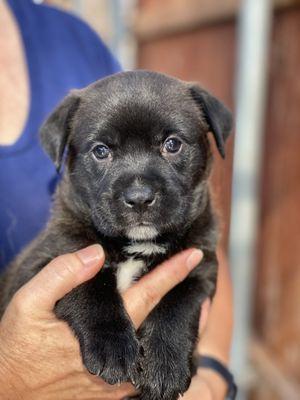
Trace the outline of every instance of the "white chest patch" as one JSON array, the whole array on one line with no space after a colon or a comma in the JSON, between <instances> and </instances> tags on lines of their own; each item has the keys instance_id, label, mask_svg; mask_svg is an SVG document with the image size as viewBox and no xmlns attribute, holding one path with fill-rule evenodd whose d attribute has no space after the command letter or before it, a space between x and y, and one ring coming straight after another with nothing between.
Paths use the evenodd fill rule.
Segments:
<instances>
[{"instance_id":1,"label":"white chest patch","mask_svg":"<svg viewBox=\"0 0 300 400\"><path fill-rule=\"evenodd\" d=\"M136 254L146 255L159 254L163 254L166 252L166 248L162 245L158 245L152 242L144 242L142 243L134 243L124 248L127 254Z\"/></svg>"},{"instance_id":2,"label":"white chest patch","mask_svg":"<svg viewBox=\"0 0 300 400\"><path fill-rule=\"evenodd\" d=\"M131 258L123 262L119 263L117 271L117 287L120 292L124 291L131 286L132 282L139 277L142 273L145 266L144 260Z\"/></svg>"}]
</instances>

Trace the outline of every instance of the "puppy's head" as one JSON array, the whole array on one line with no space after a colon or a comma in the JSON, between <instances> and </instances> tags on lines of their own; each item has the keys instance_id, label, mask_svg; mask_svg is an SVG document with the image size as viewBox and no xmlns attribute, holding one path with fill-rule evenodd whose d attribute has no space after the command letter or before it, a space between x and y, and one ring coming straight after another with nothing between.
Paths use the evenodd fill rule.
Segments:
<instances>
[{"instance_id":1,"label":"puppy's head","mask_svg":"<svg viewBox=\"0 0 300 400\"><path fill-rule=\"evenodd\" d=\"M71 93L50 116L41 129L41 137L43 145L59 170L67 146L66 174L68 185L69 204L73 207L101 233L110 236L123 236L136 240L148 240L167 232L179 232L195 218L203 200L211 155L207 133L212 132L220 154L224 157L225 152L224 143L231 130L231 115L221 102L199 87L158 73L143 71L136 71L117 74L101 80L82 90Z\"/></svg>"}]
</instances>

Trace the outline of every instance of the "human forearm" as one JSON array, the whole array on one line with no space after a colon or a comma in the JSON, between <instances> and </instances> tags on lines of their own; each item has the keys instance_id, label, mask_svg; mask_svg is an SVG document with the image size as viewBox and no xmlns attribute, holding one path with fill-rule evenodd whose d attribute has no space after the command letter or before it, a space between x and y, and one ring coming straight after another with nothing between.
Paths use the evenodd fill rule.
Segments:
<instances>
[{"instance_id":1,"label":"human forearm","mask_svg":"<svg viewBox=\"0 0 300 400\"><path fill-rule=\"evenodd\" d=\"M232 336L233 324L232 288L228 262L225 253L219 249L218 253L219 265L219 269L216 294L210 308L209 314L206 326L198 346L198 350L199 354L208 355L217 359L226 365L228 365L229 360ZM203 386L203 393L206 386L207 394L206 399L220 400L225 398L227 391L227 384L221 376L215 370L204 368L199 368L197 374L197 382ZM190 397L193 399L197 397Z\"/></svg>"},{"instance_id":2,"label":"human forearm","mask_svg":"<svg viewBox=\"0 0 300 400\"><path fill-rule=\"evenodd\" d=\"M233 324L232 288L228 262L224 251L219 249L218 251L219 269L216 294L212 302L206 327L201 337L198 347L198 352L201 354L207 354L216 358L228 365L230 352L232 336Z\"/></svg>"}]
</instances>

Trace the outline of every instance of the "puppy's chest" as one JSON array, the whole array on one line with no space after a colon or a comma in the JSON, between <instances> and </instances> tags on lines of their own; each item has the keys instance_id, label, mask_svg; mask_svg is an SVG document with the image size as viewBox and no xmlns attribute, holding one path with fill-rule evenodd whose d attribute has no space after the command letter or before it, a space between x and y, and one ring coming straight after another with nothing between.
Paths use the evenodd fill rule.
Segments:
<instances>
[{"instance_id":1,"label":"puppy's chest","mask_svg":"<svg viewBox=\"0 0 300 400\"><path fill-rule=\"evenodd\" d=\"M116 265L116 272L117 287L120 293L129 288L132 284L135 281L160 262L167 257L168 250L168 246L151 242L137 242L126 245L122 249L122 258Z\"/></svg>"}]
</instances>

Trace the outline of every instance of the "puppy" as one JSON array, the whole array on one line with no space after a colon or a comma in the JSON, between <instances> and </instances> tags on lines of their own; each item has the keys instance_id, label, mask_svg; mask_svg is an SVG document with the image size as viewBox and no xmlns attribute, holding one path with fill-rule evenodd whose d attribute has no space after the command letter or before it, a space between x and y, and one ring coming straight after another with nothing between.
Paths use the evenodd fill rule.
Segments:
<instances>
[{"instance_id":1,"label":"puppy","mask_svg":"<svg viewBox=\"0 0 300 400\"><path fill-rule=\"evenodd\" d=\"M96 277L78 287L58 302L55 309L56 315L69 324L79 341L84 366L93 374L99 375L110 384L131 380L140 390L142 400L174 400L189 387L192 371L192 355L196 344L200 311L203 300L214 295L217 275L216 242L216 223L211 204L207 180L210 172L212 158L207 133L212 132L219 151L224 158L224 143L231 130L231 114L222 103L198 86L162 74L145 71L135 71L117 74L98 81L84 89L71 92L50 116L41 129L42 145L59 170L64 162L63 177L56 191L52 216L46 228L6 271L1 302L2 312L15 292L56 256L99 242L107 252L105 266ZM188 247L199 247L204 253L203 261L186 279L166 295L136 332L124 308L120 294L141 276L172 255Z\"/></svg>"}]
</instances>

